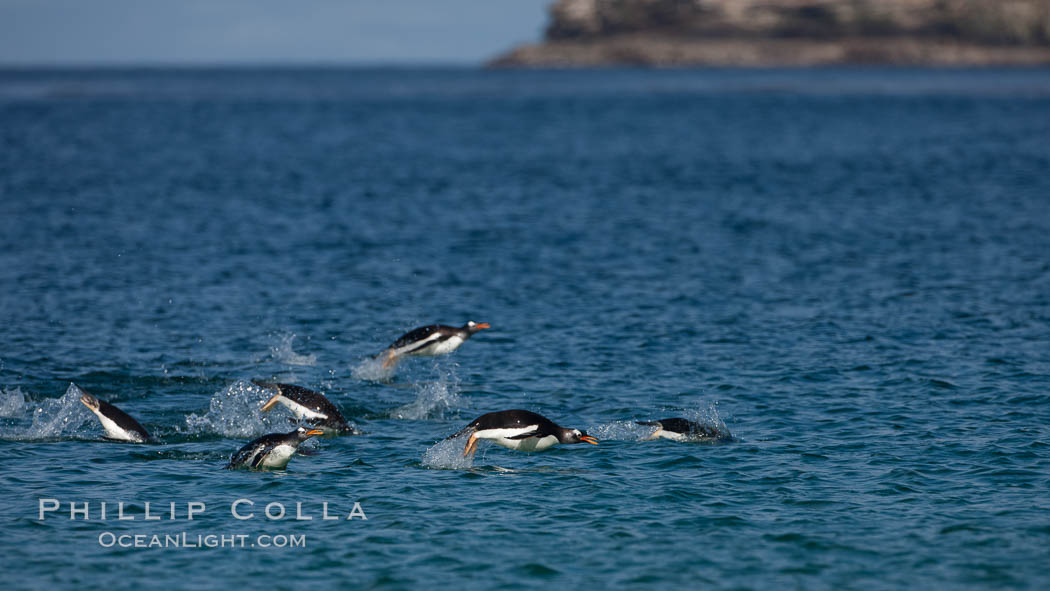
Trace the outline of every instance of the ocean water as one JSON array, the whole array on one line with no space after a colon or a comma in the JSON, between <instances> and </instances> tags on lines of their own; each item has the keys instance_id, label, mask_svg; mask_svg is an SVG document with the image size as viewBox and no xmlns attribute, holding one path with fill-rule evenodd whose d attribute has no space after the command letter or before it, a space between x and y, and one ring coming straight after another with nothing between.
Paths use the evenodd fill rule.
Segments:
<instances>
[{"instance_id":1,"label":"ocean water","mask_svg":"<svg viewBox=\"0 0 1050 591\"><path fill-rule=\"evenodd\" d=\"M13 71L0 72L0 541L8 588L137 588L162 579L193 587L534 588L1047 589L1050 574L1050 70L761 70L540 72L386 69L275 70L261 69ZM314 441L281 472L224 471L229 456L252 437L291 429L288 412L258 413L267 396L251 379L296 383L326 393L363 434ZM483 412L528 408L602 440L529 455L483 444L472 462L448 436ZM410 360L387 372L369 358L411 327L471 320L492 324L448 357ZM115 404L142 422L161 442L144 446L104 442L98 421L77 401L79 387ZM634 421L683 416L728 429L733 440L715 444L648 441Z\"/></svg>"}]
</instances>

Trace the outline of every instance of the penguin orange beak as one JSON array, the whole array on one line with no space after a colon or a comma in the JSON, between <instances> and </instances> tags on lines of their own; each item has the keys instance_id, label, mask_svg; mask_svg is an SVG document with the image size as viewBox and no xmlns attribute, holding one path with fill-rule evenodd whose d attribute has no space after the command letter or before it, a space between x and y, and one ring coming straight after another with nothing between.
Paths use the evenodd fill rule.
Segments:
<instances>
[{"instance_id":1,"label":"penguin orange beak","mask_svg":"<svg viewBox=\"0 0 1050 591\"><path fill-rule=\"evenodd\" d=\"M489 329L491 324L487 323L479 323L475 325L475 328L479 330L484 329Z\"/></svg>"},{"instance_id":2,"label":"penguin orange beak","mask_svg":"<svg viewBox=\"0 0 1050 591\"><path fill-rule=\"evenodd\" d=\"M262 406L261 411L266 412L268 411L279 402L280 395L278 394L273 396Z\"/></svg>"},{"instance_id":3,"label":"penguin orange beak","mask_svg":"<svg viewBox=\"0 0 1050 591\"><path fill-rule=\"evenodd\" d=\"M324 431L320 429L312 429L308 431L307 431L305 435L310 436L315 436L324 434Z\"/></svg>"},{"instance_id":4,"label":"penguin orange beak","mask_svg":"<svg viewBox=\"0 0 1050 591\"><path fill-rule=\"evenodd\" d=\"M594 437L585 435L580 437L580 440L583 442L589 443L594 445L598 445L598 441Z\"/></svg>"}]
</instances>

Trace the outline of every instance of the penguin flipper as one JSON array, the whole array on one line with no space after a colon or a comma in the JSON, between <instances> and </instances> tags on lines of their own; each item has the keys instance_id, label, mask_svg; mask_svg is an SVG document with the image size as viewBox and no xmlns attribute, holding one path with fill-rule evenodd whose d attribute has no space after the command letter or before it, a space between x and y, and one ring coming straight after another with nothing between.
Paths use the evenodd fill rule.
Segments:
<instances>
[{"instance_id":1,"label":"penguin flipper","mask_svg":"<svg viewBox=\"0 0 1050 591\"><path fill-rule=\"evenodd\" d=\"M509 437L506 437L506 439L513 440L521 440L540 435L539 434L539 429L527 432L517 435Z\"/></svg>"},{"instance_id":2,"label":"penguin flipper","mask_svg":"<svg viewBox=\"0 0 1050 591\"><path fill-rule=\"evenodd\" d=\"M265 458L276 446L275 444L267 444L261 448L252 460L251 465L252 468L258 468Z\"/></svg>"}]
</instances>

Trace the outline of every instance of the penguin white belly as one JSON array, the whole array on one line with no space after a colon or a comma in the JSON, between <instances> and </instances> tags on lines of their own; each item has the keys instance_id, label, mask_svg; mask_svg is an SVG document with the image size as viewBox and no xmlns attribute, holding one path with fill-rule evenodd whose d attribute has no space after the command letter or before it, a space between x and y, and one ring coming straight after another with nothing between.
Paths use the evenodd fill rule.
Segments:
<instances>
[{"instance_id":1,"label":"penguin white belly","mask_svg":"<svg viewBox=\"0 0 1050 591\"><path fill-rule=\"evenodd\" d=\"M519 427L493 428L474 431L474 438L493 440L508 438L536 431L539 425L528 425Z\"/></svg>"},{"instance_id":2,"label":"penguin white belly","mask_svg":"<svg viewBox=\"0 0 1050 591\"><path fill-rule=\"evenodd\" d=\"M505 428L495 428L475 431L474 438L491 440L496 444L511 449L528 452L545 450L560 442L553 434L541 437L530 437L522 439L512 439L512 437L536 431L539 425L528 425L519 427Z\"/></svg>"},{"instance_id":3,"label":"penguin white belly","mask_svg":"<svg viewBox=\"0 0 1050 591\"><path fill-rule=\"evenodd\" d=\"M298 420L307 419L327 419L328 415L314 410L302 405L295 401L282 396L279 400L286 407L295 415Z\"/></svg>"},{"instance_id":4,"label":"penguin white belly","mask_svg":"<svg viewBox=\"0 0 1050 591\"><path fill-rule=\"evenodd\" d=\"M411 355L418 356L436 356L450 353L458 348L465 340L458 336L453 336L446 339L430 343L425 346L408 353Z\"/></svg>"},{"instance_id":5,"label":"penguin white belly","mask_svg":"<svg viewBox=\"0 0 1050 591\"><path fill-rule=\"evenodd\" d=\"M94 412L100 421L108 438L117 440L137 442L143 442L144 440L137 432L126 430L121 427L110 418L99 412Z\"/></svg>"},{"instance_id":6,"label":"penguin white belly","mask_svg":"<svg viewBox=\"0 0 1050 591\"><path fill-rule=\"evenodd\" d=\"M420 351L426 350L434 345L438 339L442 337L441 333L435 332L422 339L404 345L400 347L389 349L394 356L407 355L426 355Z\"/></svg>"},{"instance_id":7,"label":"penguin white belly","mask_svg":"<svg viewBox=\"0 0 1050 591\"><path fill-rule=\"evenodd\" d=\"M283 444L275 447L268 453L260 463L260 467L275 468L284 468L296 452L297 448L290 445Z\"/></svg>"},{"instance_id":8,"label":"penguin white belly","mask_svg":"<svg viewBox=\"0 0 1050 591\"><path fill-rule=\"evenodd\" d=\"M493 439L494 443L507 448L525 452L536 452L543 451L550 448L559 443L558 438L552 435L541 437L532 437L524 439L513 439L503 438Z\"/></svg>"},{"instance_id":9,"label":"penguin white belly","mask_svg":"<svg viewBox=\"0 0 1050 591\"><path fill-rule=\"evenodd\" d=\"M671 431L660 429L650 437L653 438L662 438L678 442L683 442L691 440L687 435Z\"/></svg>"}]
</instances>

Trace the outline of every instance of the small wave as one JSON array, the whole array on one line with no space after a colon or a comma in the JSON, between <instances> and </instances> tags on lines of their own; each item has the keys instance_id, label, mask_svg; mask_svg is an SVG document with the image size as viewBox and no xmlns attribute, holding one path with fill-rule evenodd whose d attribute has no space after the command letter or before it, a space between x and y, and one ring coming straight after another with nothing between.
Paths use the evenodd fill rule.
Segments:
<instances>
[{"instance_id":1,"label":"small wave","mask_svg":"<svg viewBox=\"0 0 1050 591\"><path fill-rule=\"evenodd\" d=\"M162 449L158 450L138 451L130 453L131 457L147 461L166 460L218 461L228 460L230 455L225 451L191 451L176 449Z\"/></svg>"},{"instance_id":2,"label":"small wave","mask_svg":"<svg viewBox=\"0 0 1050 591\"><path fill-rule=\"evenodd\" d=\"M451 439L439 441L424 452L422 459L423 466L433 469L460 470L472 468L474 456L463 456L464 438L461 436Z\"/></svg>"},{"instance_id":3,"label":"small wave","mask_svg":"<svg viewBox=\"0 0 1050 591\"><path fill-rule=\"evenodd\" d=\"M354 378L364 381L379 382L388 382L392 378L396 371L396 365L386 368L383 367L383 362L382 358L373 358L369 357L364 359L356 366L351 369L351 373Z\"/></svg>"},{"instance_id":4,"label":"small wave","mask_svg":"<svg viewBox=\"0 0 1050 591\"><path fill-rule=\"evenodd\" d=\"M280 342L270 348L272 357L279 362L287 365L306 366L315 366L317 361L315 354L300 354L294 351L293 346L293 342L296 336L294 333L288 333L280 336Z\"/></svg>"},{"instance_id":5,"label":"small wave","mask_svg":"<svg viewBox=\"0 0 1050 591\"><path fill-rule=\"evenodd\" d=\"M444 419L447 411L453 409L459 402L460 383L453 366L436 381L423 383L416 386L418 390L416 399L410 403L390 411L390 418L415 420L434 419Z\"/></svg>"},{"instance_id":6,"label":"small wave","mask_svg":"<svg viewBox=\"0 0 1050 591\"><path fill-rule=\"evenodd\" d=\"M247 381L237 381L212 396L208 411L202 415L192 414L186 417L186 434L214 434L234 438L251 438L274 432L289 431L293 428L284 415L267 415L261 412L261 407L269 397L268 393L258 386Z\"/></svg>"},{"instance_id":7,"label":"small wave","mask_svg":"<svg viewBox=\"0 0 1050 591\"><path fill-rule=\"evenodd\" d=\"M24 415L26 407L25 396L21 389L17 387L13 389L3 389L0 393L0 418L19 418Z\"/></svg>"}]
</instances>

